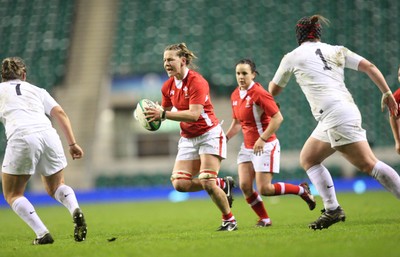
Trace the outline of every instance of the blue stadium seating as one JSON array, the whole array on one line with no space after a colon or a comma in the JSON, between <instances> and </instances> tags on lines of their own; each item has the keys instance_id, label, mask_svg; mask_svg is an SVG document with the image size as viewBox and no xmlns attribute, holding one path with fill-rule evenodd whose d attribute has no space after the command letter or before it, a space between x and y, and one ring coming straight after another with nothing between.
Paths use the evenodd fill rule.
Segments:
<instances>
[{"instance_id":1,"label":"blue stadium seating","mask_svg":"<svg viewBox=\"0 0 400 257\"><path fill-rule=\"evenodd\" d=\"M0 26L2 37L0 41L0 59L10 56L18 56L24 59L28 67L28 80L38 86L49 89L61 82L64 75L73 22L74 8L75 1L54 0L50 1L44 0L34 0L30 1L22 0L0 0L0 15L1 19Z\"/></svg>"}]
</instances>

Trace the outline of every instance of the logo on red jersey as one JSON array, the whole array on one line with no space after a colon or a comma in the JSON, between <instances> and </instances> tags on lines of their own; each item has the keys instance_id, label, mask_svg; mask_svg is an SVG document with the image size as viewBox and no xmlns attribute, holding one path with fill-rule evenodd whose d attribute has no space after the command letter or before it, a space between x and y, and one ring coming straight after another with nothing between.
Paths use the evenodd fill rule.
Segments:
<instances>
[{"instance_id":1,"label":"logo on red jersey","mask_svg":"<svg viewBox=\"0 0 400 257\"><path fill-rule=\"evenodd\" d=\"M249 96L247 96L246 99L246 103L245 108L250 108L251 107L250 100L251 102L251 97Z\"/></svg>"},{"instance_id":2,"label":"logo on red jersey","mask_svg":"<svg viewBox=\"0 0 400 257\"><path fill-rule=\"evenodd\" d=\"M183 89L184 93L184 97L187 98L189 98L188 89L186 85Z\"/></svg>"}]
</instances>

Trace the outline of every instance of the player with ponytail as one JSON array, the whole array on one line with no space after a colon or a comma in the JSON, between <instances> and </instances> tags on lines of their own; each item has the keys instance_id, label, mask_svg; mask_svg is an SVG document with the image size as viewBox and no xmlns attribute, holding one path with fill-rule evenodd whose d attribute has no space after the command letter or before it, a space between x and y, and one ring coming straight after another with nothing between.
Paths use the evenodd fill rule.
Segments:
<instances>
[{"instance_id":1,"label":"player with ponytail","mask_svg":"<svg viewBox=\"0 0 400 257\"><path fill-rule=\"evenodd\" d=\"M337 151L359 170L373 177L390 192L400 200L400 177L394 169L377 158L372 151L367 141L366 132L362 127L361 114L344 82L344 69L348 68L365 73L383 94L380 100L382 111L387 107L392 115L397 115L398 111L396 102L384 77L378 68L368 60L343 46L329 44L321 42L322 30L322 24L329 24L328 20L320 15L313 15L309 17L302 17L296 24L295 31L298 47L284 56L272 80L269 84L269 90L273 96L277 96L285 88L293 74L306 97L311 108L312 113L318 124L302 148L300 155L300 163L323 200L324 208L321 216L315 221L309 224L310 229L325 229L340 221L344 221L346 216L336 197L335 187L329 170L322 164L324 160Z\"/></svg>"}]
</instances>

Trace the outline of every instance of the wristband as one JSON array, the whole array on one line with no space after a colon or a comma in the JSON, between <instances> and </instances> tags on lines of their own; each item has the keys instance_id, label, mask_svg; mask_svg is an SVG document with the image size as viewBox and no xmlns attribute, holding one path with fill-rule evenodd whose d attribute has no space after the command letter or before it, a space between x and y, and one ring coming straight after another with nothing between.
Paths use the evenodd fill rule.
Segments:
<instances>
[{"instance_id":1,"label":"wristband","mask_svg":"<svg viewBox=\"0 0 400 257\"><path fill-rule=\"evenodd\" d=\"M78 143L72 143L74 144L70 144L69 147L71 147L77 144Z\"/></svg>"},{"instance_id":2,"label":"wristband","mask_svg":"<svg viewBox=\"0 0 400 257\"><path fill-rule=\"evenodd\" d=\"M266 140L260 136L259 138L263 141L266 142L268 141Z\"/></svg>"},{"instance_id":3,"label":"wristband","mask_svg":"<svg viewBox=\"0 0 400 257\"><path fill-rule=\"evenodd\" d=\"M385 98L390 95L392 94L391 90L388 91L384 93L383 94L384 99Z\"/></svg>"},{"instance_id":4,"label":"wristband","mask_svg":"<svg viewBox=\"0 0 400 257\"><path fill-rule=\"evenodd\" d=\"M163 122L166 118L166 110L163 110L161 117L161 119Z\"/></svg>"},{"instance_id":5,"label":"wristband","mask_svg":"<svg viewBox=\"0 0 400 257\"><path fill-rule=\"evenodd\" d=\"M382 93L381 104L381 109L383 113L385 106L385 101L391 94L392 96L392 93L390 89L389 91L388 91L384 93Z\"/></svg>"}]
</instances>

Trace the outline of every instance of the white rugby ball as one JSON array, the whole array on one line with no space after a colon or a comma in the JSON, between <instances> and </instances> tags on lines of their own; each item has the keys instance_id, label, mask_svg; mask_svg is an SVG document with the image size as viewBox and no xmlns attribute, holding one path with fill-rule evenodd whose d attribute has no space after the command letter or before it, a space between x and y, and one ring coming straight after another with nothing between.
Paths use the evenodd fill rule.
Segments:
<instances>
[{"instance_id":1,"label":"white rugby ball","mask_svg":"<svg viewBox=\"0 0 400 257\"><path fill-rule=\"evenodd\" d=\"M141 99L138 103L136 108L134 112L134 116L144 128L150 131L155 131L159 129L161 125L161 121L160 120L149 122L145 117L144 111L145 112L147 107L150 107L157 108L157 105L152 101L148 99Z\"/></svg>"}]
</instances>

